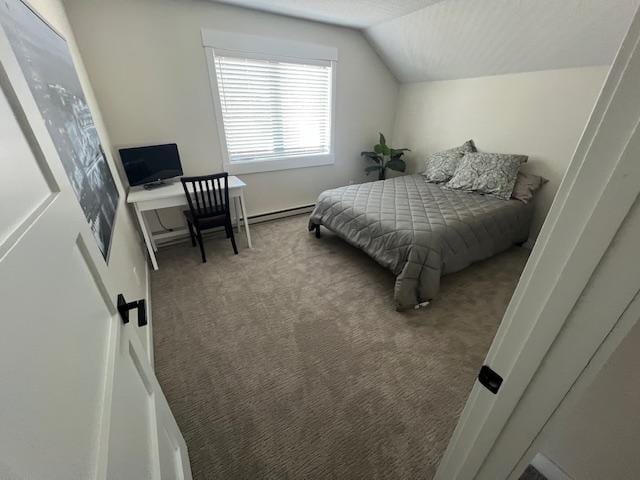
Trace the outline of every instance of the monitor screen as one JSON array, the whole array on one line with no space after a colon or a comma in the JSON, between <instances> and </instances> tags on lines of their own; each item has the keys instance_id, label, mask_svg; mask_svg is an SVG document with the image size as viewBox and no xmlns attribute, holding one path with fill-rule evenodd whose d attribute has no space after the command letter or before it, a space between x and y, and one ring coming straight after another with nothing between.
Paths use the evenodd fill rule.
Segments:
<instances>
[{"instance_id":1,"label":"monitor screen","mask_svg":"<svg viewBox=\"0 0 640 480\"><path fill-rule=\"evenodd\" d=\"M159 145L120 149L119 152L130 186L136 186L184 175L183 173L176 144L167 144L163 145Z\"/></svg>"}]
</instances>

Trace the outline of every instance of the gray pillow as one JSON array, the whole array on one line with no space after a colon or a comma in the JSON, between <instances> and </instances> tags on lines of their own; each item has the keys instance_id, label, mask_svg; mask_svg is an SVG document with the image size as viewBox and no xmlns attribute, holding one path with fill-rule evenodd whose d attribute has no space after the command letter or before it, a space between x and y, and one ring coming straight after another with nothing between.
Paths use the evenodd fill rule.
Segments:
<instances>
[{"instance_id":1,"label":"gray pillow","mask_svg":"<svg viewBox=\"0 0 640 480\"><path fill-rule=\"evenodd\" d=\"M520 165L526 162L528 157L523 155L502 154L477 152L466 154L461 161L455 173L451 179L444 187L453 189L478 192L492 195L504 199L509 199L513 191Z\"/></svg>"},{"instance_id":2,"label":"gray pillow","mask_svg":"<svg viewBox=\"0 0 640 480\"><path fill-rule=\"evenodd\" d=\"M517 177L515 185L512 194L512 198L519 200L526 204L533 198L535 192L541 188L548 180L540 176L535 175L519 171Z\"/></svg>"},{"instance_id":3,"label":"gray pillow","mask_svg":"<svg viewBox=\"0 0 640 480\"><path fill-rule=\"evenodd\" d=\"M431 154L426 161L425 169L422 175L426 177L427 181L437 183L448 181L454 174L458 166L460 161L466 153L477 152L473 140L469 140L461 146L444 151Z\"/></svg>"}]
</instances>

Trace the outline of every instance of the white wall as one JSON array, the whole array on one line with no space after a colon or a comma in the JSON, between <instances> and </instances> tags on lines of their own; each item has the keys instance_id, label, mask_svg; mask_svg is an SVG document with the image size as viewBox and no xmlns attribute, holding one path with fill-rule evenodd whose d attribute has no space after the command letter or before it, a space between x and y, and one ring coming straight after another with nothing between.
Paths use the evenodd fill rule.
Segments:
<instances>
[{"instance_id":1,"label":"white wall","mask_svg":"<svg viewBox=\"0 0 640 480\"><path fill-rule=\"evenodd\" d=\"M457 80L402 84L400 91L392 142L398 147L408 147L414 151L409 155L411 172L422 171L425 157L430 153L460 145L472 137L480 151L525 154L530 157L526 170L551 180L543 187L536 200L536 213L532 227L531 238L535 239L587 121L608 71L608 67L591 67L585 68L545 71Z\"/></svg>"},{"instance_id":2,"label":"white wall","mask_svg":"<svg viewBox=\"0 0 640 480\"><path fill-rule=\"evenodd\" d=\"M244 175L240 176L248 183L247 200L250 215L314 203L321 190L347 184L351 180L362 182L364 162L358 154L376 143L377 131L391 132L398 87L394 77L358 31L218 4L208 1L176 0L115 0L107 1L67 0L66 6L97 94L114 147L176 141L179 147L185 174L204 174L223 170L218 136L205 57L200 32L203 27L317 43L338 48L335 165ZM180 221L175 216L167 221Z\"/></svg>"},{"instance_id":3,"label":"white wall","mask_svg":"<svg viewBox=\"0 0 640 480\"><path fill-rule=\"evenodd\" d=\"M108 270L109 278L108 283L119 286L121 292L130 300L145 298L147 283L145 264L145 258L136 222L124 201L127 191L119 180L114 160L111 154L111 143L103 122L101 113L80 55L61 0L29 0L29 4L51 25L64 36L70 49L80 80L110 166L120 193L120 204L118 208L109 259ZM143 345L147 345L146 329L138 329Z\"/></svg>"},{"instance_id":4,"label":"white wall","mask_svg":"<svg viewBox=\"0 0 640 480\"><path fill-rule=\"evenodd\" d=\"M640 322L638 322L616 350L574 406L566 414L554 417L543 432L538 443L540 451L557 465L574 480L624 480L638 477L640 470L640 456L637 451L640 441L640 362L638 347L640 343Z\"/></svg>"}]
</instances>

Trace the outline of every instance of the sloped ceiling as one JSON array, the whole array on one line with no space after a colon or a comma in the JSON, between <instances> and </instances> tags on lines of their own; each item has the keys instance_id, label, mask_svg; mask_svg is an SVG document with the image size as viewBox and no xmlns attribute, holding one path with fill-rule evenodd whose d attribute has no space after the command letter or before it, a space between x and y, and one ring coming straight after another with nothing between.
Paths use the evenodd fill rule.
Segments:
<instances>
[{"instance_id":1,"label":"sloped ceiling","mask_svg":"<svg viewBox=\"0 0 640 480\"><path fill-rule=\"evenodd\" d=\"M366 28L384 21L396 18L442 0L216 0L220 3L224 3L296 17L360 29Z\"/></svg>"},{"instance_id":2,"label":"sloped ceiling","mask_svg":"<svg viewBox=\"0 0 640 480\"><path fill-rule=\"evenodd\" d=\"M453 79L532 71L610 64L613 59L639 5L640 0L281 0L218 0L218 1L287 15L362 29L370 42L400 81L407 82Z\"/></svg>"},{"instance_id":3,"label":"sloped ceiling","mask_svg":"<svg viewBox=\"0 0 640 480\"><path fill-rule=\"evenodd\" d=\"M640 0L446 0L426 8L367 29L366 34L398 79L404 82L465 78L530 71L611 64Z\"/></svg>"}]
</instances>

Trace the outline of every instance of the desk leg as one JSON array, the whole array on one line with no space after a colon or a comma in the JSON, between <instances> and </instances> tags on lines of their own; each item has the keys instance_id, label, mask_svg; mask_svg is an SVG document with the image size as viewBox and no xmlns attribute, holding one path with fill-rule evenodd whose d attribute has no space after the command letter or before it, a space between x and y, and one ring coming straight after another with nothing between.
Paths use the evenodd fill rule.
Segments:
<instances>
[{"instance_id":1,"label":"desk leg","mask_svg":"<svg viewBox=\"0 0 640 480\"><path fill-rule=\"evenodd\" d=\"M154 244L151 238L151 234L146 224L142 213L139 209L138 205L134 203L134 208L138 219L148 253L154 270L158 270L158 266L154 250Z\"/></svg>"},{"instance_id":2,"label":"desk leg","mask_svg":"<svg viewBox=\"0 0 640 480\"><path fill-rule=\"evenodd\" d=\"M240 212L240 206L239 197L233 197L236 224L238 231L239 234L241 230L240 217L241 217Z\"/></svg>"},{"instance_id":3,"label":"desk leg","mask_svg":"<svg viewBox=\"0 0 640 480\"><path fill-rule=\"evenodd\" d=\"M249 248L252 249L252 243L249 228L248 216L247 215L245 202L243 193L242 191L239 197L239 198L241 206L243 219L245 228L245 231Z\"/></svg>"}]
</instances>

